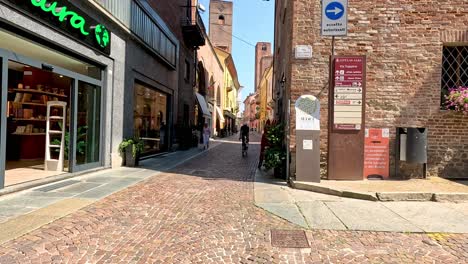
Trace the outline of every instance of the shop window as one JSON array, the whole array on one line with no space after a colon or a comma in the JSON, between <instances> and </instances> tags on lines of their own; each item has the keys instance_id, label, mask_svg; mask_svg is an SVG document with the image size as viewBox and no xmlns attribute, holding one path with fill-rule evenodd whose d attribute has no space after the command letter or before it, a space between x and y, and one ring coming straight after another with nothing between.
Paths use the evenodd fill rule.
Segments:
<instances>
[{"instance_id":1,"label":"shop window","mask_svg":"<svg viewBox=\"0 0 468 264\"><path fill-rule=\"evenodd\" d=\"M461 86L468 86L468 45L464 46L450 46L448 45L443 47L442 79L442 86L441 88L442 92L441 105L445 105L445 95L449 94L449 89L455 88Z\"/></svg>"},{"instance_id":2,"label":"shop window","mask_svg":"<svg viewBox=\"0 0 468 264\"><path fill-rule=\"evenodd\" d=\"M160 152L166 150L167 142L167 110L168 98L166 94L160 92L145 86L139 84L135 84L135 95L134 118L134 134L144 142L144 149L143 154L146 155Z\"/></svg>"},{"instance_id":3,"label":"shop window","mask_svg":"<svg viewBox=\"0 0 468 264\"><path fill-rule=\"evenodd\" d=\"M190 66L190 62L186 60L185 63L184 78L187 81L185 82L189 82L190 80L190 73L191 71Z\"/></svg>"},{"instance_id":4,"label":"shop window","mask_svg":"<svg viewBox=\"0 0 468 264\"><path fill-rule=\"evenodd\" d=\"M66 123L63 122L64 111L70 113L71 94L74 79L12 60L8 61L7 76L2 76L8 78L8 90L6 94L6 127L4 131L6 135L6 155L1 157L6 166L5 177L6 186L57 175L70 170L69 157L70 142L70 114L66 115ZM49 102L66 103L64 107L52 107L47 111ZM50 144L55 147L46 148L46 141L48 137ZM54 133L47 133L47 122ZM66 142L62 145L62 133ZM61 167L59 160L63 161L64 167ZM49 156L46 161L46 149ZM75 144L76 149L81 147ZM47 162L49 167L44 166Z\"/></svg>"}]
</instances>

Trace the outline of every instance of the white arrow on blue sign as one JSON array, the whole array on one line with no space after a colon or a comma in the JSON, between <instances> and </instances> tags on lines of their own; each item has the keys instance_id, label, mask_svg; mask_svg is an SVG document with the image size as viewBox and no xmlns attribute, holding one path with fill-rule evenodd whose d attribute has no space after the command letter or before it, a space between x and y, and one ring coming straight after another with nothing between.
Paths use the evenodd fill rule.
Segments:
<instances>
[{"instance_id":1,"label":"white arrow on blue sign","mask_svg":"<svg viewBox=\"0 0 468 264\"><path fill-rule=\"evenodd\" d=\"M348 0L322 0L322 18L321 31L323 36L347 36L347 12Z\"/></svg>"}]
</instances>

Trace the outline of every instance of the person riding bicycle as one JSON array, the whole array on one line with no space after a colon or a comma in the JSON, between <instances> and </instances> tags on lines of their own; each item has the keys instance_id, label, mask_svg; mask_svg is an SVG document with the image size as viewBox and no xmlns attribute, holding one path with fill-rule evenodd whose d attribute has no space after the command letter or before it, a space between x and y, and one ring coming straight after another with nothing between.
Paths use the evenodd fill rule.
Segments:
<instances>
[{"instance_id":1,"label":"person riding bicycle","mask_svg":"<svg viewBox=\"0 0 468 264\"><path fill-rule=\"evenodd\" d=\"M247 145L249 142L249 133L250 129L247 124L244 124L240 129L239 141L240 140L242 139L242 145L243 149L247 147Z\"/></svg>"}]
</instances>

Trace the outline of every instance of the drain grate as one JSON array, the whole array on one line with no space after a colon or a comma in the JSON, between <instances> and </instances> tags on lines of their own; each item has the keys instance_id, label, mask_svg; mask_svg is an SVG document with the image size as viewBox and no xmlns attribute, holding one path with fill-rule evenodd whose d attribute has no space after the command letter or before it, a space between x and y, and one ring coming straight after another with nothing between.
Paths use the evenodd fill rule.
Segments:
<instances>
[{"instance_id":1,"label":"drain grate","mask_svg":"<svg viewBox=\"0 0 468 264\"><path fill-rule=\"evenodd\" d=\"M273 247L284 248L310 248L308 240L304 231L300 230L271 230L271 237L272 245Z\"/></svg>"}]
</instances>

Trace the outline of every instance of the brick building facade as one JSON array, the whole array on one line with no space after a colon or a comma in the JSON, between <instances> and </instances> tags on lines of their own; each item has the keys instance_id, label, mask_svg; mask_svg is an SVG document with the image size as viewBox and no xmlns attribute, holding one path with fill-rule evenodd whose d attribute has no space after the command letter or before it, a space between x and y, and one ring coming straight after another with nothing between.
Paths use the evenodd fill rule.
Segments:
<instances>
[{"instance_id":1,"label":"brick building facade","mask_svg":"<svg viewBox=\"0 0 468 264\"><path fill-rule=\"evenodd\" d=\"M183 27L184 19L196 10L198 0L180 0L176 1L150 0L149 2L151 6L167 24L170 29L180 41L178 62L179 68L178 73L178 83L179 89L178 100L174 103L175 111L177 114L176 124L195 124L195 96L193 91L195 75L196 56L194 51L194 47L190 41L184 40L185 38L183 31ZM187 114L187 108L189 109Z\"/></svg>"},{"instance_id":2,"label":"brick building facade","mask_svg":"<svg viewBox=\"0 0 468 264\"><path fill-rule=\"evenodd\" d=\"M468 85L467 71L468 21L468 2L463 0L437 1L432 0L414 1L397 0L392 3L384 1L349 1L348 12L348 37L336 37L335 55L365 55L367 59L367 94L365 119L367 128L389 128L391 132L390 157L391 163L390 174L394 177L394 155L396 127L424 127L428 129L428 166L430 175L451 178L468 178L468 116L448 110L442 110L441 102L443 90L451 86ZM319 98L322 106L321 119L322 127L321 142L323 169L327 160L328 92L329 59L331 54L331 37L320 36L321 0L307 1L276 0L275 19L275 61L274 78L277 114L282 121L287 122L290 118L291 126L291 149L294 154L295 142L295 121L294 104L296 99L303 94L311 94ZM313 50L313 58L309 60L295 60L293 51L296 45L311 45ZM288 99L291 99L291 117L286 116ZM412 174L409 170L403 170L407 175Z\"/></svg>"}]
</instances>

